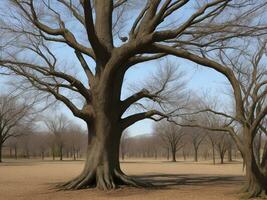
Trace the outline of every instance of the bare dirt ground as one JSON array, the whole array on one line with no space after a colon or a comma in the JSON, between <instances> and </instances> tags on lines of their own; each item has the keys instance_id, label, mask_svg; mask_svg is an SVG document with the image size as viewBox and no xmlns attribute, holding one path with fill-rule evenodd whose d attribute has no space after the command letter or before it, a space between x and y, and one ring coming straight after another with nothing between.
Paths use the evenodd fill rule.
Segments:
<instances>
[{"instance_id":1,"label":"bare dirt ground","mask_svg":"<svg viewBox=\"0 0 267 200\"><path fill-rule=\"evenodd\" d=\"M0 200L68 200L72 199L76 200L113 200L117 199L126 200L170 200L174 199L183 200L234 200L238 199L237 191L241 187L243 180L242 163L235 163L213 166L212 164L203 162L198 163L188 162L179 162L175 163L159 161L132 161L122 162L121 165L126 174L132 175L139 179L152 182L159 187L150 189L126 188L122 188L108 192L99 191L95 189L88 189L76 191L56 191L54 188L57 183L66 181L78 175L83 166L83 161L70 162L72 161L54 162L22 161L18 162L10 161L0 164Z\"/></svg>"}]
</instances>

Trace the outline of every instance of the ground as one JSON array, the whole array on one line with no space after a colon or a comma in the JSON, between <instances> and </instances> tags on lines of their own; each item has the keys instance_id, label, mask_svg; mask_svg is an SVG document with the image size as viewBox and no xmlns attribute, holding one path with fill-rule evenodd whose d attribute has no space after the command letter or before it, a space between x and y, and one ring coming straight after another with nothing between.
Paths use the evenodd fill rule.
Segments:
<instances>
[{"instance_id":1,"label":"ground","mask_svg":"<svg viewBox=\"0 0 267 200\"><path fill-rule=\"evenodd\" d=\"M65 161L61 162L57 161L52 162L48 161L41 162L37 161L6 161L0 165L0 200L77 200L113 200L117 199L124 200L170 200L174 199L185 200L237 200L238 196L236 193L240 188L244 180L242 168L242 163L236 162L230 164L218 165L213 165L207 162L194 163L192 162L179 162L175 163L163 161L151 161L131 160L126 162L121 163L122 168L125 173L134 176L138 179L145 181L153 182L157 187L149 189L127 188L122 188L108 192L99 191L95 189L88 189L76 191L59 191L55 190L55 185L68 180L79 174L83 166L83 161L75 161L77 162Z\"/></svg>"}]
</instances>

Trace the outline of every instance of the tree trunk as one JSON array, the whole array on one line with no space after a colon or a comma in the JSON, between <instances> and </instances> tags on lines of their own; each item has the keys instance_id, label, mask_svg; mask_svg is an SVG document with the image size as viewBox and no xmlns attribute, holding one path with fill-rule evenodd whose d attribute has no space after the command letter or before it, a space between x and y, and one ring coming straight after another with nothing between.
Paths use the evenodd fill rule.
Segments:
<instances>
[{"instance_id":1,"label":"tree trunk","mask_svg":"<svg viewBox=\"0 0 267 200\"><path fill-rule=\"evenodd\" d=\"M64 146L60 145L60 161L64 160L63 159L63 147Z\"/></svg>"},{"instance_id":2,"label":"tree trunk","mask_svg":"<svg viewBox=\"0 0 267 200\"><path fill-rule=\"evenodd\" d=\"M54 162L55 159L55 150L53 146L52 151L52 158Z\"/></svg>"},{"instance_id":3,"label":"tree trunk","mask_svg":"<svg viewBox=\"0 0 267 200\"><path fill-rule=\"evenodd\" d=\"M260 167L257 163L254 153L253 144L253 140L250 135L246 134L245 139L246 145L243 152L246 166L246 178L247 182L243 190L243 192L247 193L245 197L252 198L262 196L266 197L267 193L267 176L261 171Z\"/></svg>"},{"instance_id":4,"label":"tree trunk","mask_svg":"<svg viewBox=\"0 0 267 200\"><path fill-rule=\"evenodd\" d=\"M122 184L137 186L145 186L145 184L138 183L133 179L127 176L121 171L119 162L119 158L120 140L122 132L121 128L117 122L113 121L114 115L110 112L108 116L104 113L97 113L94 121L89 123L88 126L89 131L87 155L84 168L82 172L79 176L63 185L63 189L79 189L91 187L96 187L103 190L110 190L115 188L119 185L124 185Z\"/></svg>"},{"instance_id":5,"label":"tree trunk","mask_svg":"<svg viewBox=\"0 0 267 200\"><path fill-rule=\"evenodd\" d=\"M167 160L169 160L169 148L167 148Z\"/></svg>"},{"instance_id":6,"label":"tree trunk","mask_svg":"<svg viewBox=\"0 0 267 200\"><path fill-rule=\"evenodd\" d=\"M267 179L266 175L264 176L260 170L258 166L254 157L251 152L246 152L246 174L247 184L246 184L244 192L247 192L249 198L258 197L261 195L266 195L267 193Z\"/></svg>"},{"instance_id":7,"label":"tree trunk","mask_svg":"<svg viewBox=\"0 0 267 200\"><path fill-rule=\"evenodd\" d=\"M185 162L186 160L186 153L183 149L183 158Z\"/></svg>"},{"instance_id":8,"label":"tree trunk","mask_svg":"<svg viewBox=\"0 0 267 200\"><path fill-rule=\"evenodd\" d=\"M222 152L220 152L220 163L223 164L224 164L224 153Z\"/></svg>"},{"instance_id":9,"label":"tree trunk","mask_svg":"<svg viewBox=\"0 0 267 200\"><path fill-rule=\"evenodd\" d=\"M194 161L197 162L198 162L198 149L196 148L194 148Z\"/></svg>"},{"instance_id":10,"label":"tree trunk","mask_svg":"<svg viewBox=\"0 0 267 200\"><path fill-rule=\"evenodd\" d=\"M77 150L73 149L73 160L76 161L76 151Z\"/></svg>"},{"instance_id":11,"label":"tree trunk","mask_svg":"<svg viewBox=\"0 0 267 200\"><path fill-rule=\"evenodd\" d=\"M176 151L174 150L172 150L172 162L176 162Z\"/></svg>"},{"instance_id":12,"label":"tree trunk","mask_svg":"<svg viewBox=\"0 0 267 200\"><path fill-rule=\"evenodd\" d=\"M215 147L216 146L212 145L212 154L213 164L214 166L216 161L215 160Z\"/></svg>"},{"instance_id":13,"label":"tree trunk","mask_svg":"<svg viewBox=\"0 0 267 200\"><path fill-rule=\"evenodd\" d=\"M228 161L231 162L232 162L232 148L229 148L228 151Z\"/></svg>"}]
</instances>

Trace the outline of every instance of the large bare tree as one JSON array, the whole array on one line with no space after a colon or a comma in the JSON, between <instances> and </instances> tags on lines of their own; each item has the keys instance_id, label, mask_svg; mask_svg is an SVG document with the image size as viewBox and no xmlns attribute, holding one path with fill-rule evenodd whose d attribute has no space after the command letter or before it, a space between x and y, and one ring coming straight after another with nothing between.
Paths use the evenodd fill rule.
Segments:
<instances>
[{"instance_id":1,"label":"large bare tree","mask_svg":"<svg viewBox=\"0 0 267 200\"><path fill-rule=\"evenodd\" d=\"M124 112L134 103L145 98L160 103L162 90L156 91L142 90L125 99L121 100L121 93L124 76L127 70L137 64L157 59L169 55L177 56L214 69L229 76L232 84L234 81L233 72L220 63L205 55L203 51L213 52L224 41L239 37L262 35L266 30L261 17L254 17L258 15L263 16L266 2L246 0L215 0L205 1L175 0L148 0L138 6L131 7L137 1L123 0L106 0L100 1L80 0L72 1L60 0L56 1L42 0L10 0L3 3L4 9L11 9L8 15L1 15L1 30L7 37L1 60L0 65L10 69L16 74L23 77L36 88L49 93L62 102L72 111L75 116L81 118L87 123L90 137L89 142L87 160L83 172L75 179L65 184L65 189L77 189L95 186L101 189L113 189L119 184L137 185L135 181L124 174L121 170L119 164L119 144L122 131L136 122L147 118L157 120L168 116L164 109L153 109L123 117ZM54 49L62 47L58 44L64 45L65 51L70 50L80 63L85 81L69 72L74 66L70 63L63 62L67 57L60 60L59 52ZM84 107L78 107L74 99L68 98L66 90L83 96L85 103ZM116 24L125 24L121 32L116 29ZM125 14L130 21L125 21ZM235 98L240 98L238 91ZM241 113L238 106L236 112Z\"/></svg>"}]
</instances>

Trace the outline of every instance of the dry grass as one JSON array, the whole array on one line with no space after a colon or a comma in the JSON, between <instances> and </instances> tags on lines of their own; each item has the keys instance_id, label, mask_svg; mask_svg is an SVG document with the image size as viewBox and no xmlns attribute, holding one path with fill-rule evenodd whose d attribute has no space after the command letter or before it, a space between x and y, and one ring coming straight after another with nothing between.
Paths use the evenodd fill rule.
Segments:
<instances>
[{"instance_id":1,"label":"dry grass","mask_svg":"<svg viewBox=\"0 0 267 200\"><path fill-rule=\"evenodd\" d=\"M214 166L211 164L203 162L199 163L185 162L179 162L175 163L159 161L132 161L122 163L122 168L127 174L136 176L139 179L152 182L160 187L157 189L122 188L114 191L106 192L90 189L75 191L56 191L54 188L55 184L68 180L79 174L83 166L83 162L79 161L75 162L66 161L60 162L39 162L35 161L29 162L11 162L0 164L0 200L67 200L71 199L84 200L105 200L103 199L111 200L115 199L130 200L166 200L176 199L183 200L234 200L239 198L235 193L241 186L243 180L242 163L234 163Z\"/></svg>"}]
</instances>

